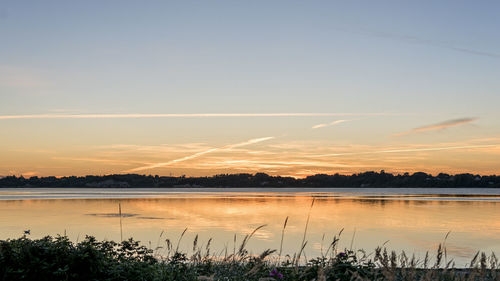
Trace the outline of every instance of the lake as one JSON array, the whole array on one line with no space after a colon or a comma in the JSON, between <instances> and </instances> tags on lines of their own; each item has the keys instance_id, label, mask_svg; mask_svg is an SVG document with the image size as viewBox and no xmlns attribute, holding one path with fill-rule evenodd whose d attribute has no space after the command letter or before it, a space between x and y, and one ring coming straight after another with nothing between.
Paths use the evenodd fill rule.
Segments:
<instances>
[{"instance_id":1,"label":"lake","mask_svg":"<svg viewBox=\"0 0 500 281\"><path fill-rule=\"evenodd\" d=\"M479 251L500 253L500 189L418 189L310 188L306 189L294 188L221 188L161 189L149 188L139 189L21 188L17 189L3 188L0 192L0 239L17 238L23 235L23 231L30 229L30 238L39 238L48 235L65 234L74 241L82 240L85 235L92 235L100 239L120 240L120 218L118 214L119 204L122 210L122 238L132 237L153 248L164 245L167 238L176 244L182 232L187 228L179 248L190 251L195 235L199 234L199 244L206 243L212 237L211 250L217 254L225 250L232 254L236 234L236 249L244 237L259 226L264 225L249 242L248 249L255 254L268 248L279 249L284 220L288 217L288 223L284 233L283 252L288 255L298 252L300 247L309 211L310 219L306 235L307 244L305 250L307 257L319 256L342 229L340 245L346 248L363 249L370 253L378 246L384 245L389 249L424 256L426 251L434 253L447 234L451 232L446 241L448 259L453 258L458 266L463 266Z\"/></svg>"}]
</instances>

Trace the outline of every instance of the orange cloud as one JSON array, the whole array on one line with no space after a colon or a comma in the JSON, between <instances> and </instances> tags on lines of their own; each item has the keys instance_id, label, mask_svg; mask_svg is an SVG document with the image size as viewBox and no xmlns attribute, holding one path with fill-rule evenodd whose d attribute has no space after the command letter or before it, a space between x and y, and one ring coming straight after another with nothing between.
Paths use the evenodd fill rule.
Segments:
<instances>
[{"instance_id":1,"label":"orange cloud","mask_svg":"<svg viewBox=\"0 0 500 281\"><path fill-rule=\"evenodd\" d=\"M124 172L135 172L167 166L175 163L182 162L188 160L194 159L209 153L215 152L221 150L230 150L236 148L245 146L273 139L272 135L271 137L265 137L261 138L251 139L247 141L235 144L228 145L221 148L213 148L206 150L187 156L177 159L172 160L167 162L153 164L132 169L128 170Z\"/></svg>"},{"instance_id":2,"label":"orange cloud","mask_svg":"<svg viewBox=\"0 0 500 281\"><path fill-rule=\"evenodd\" d=\"M446 121L436 124L420 127L412 129L412 130L396 134L393 136L402 136L411 134L415 134L423 132L441 130L448 128L462 125L470 123L475 121L479 118L461 118L459 119L455 119Z\"/></svg>"}]
</instances>

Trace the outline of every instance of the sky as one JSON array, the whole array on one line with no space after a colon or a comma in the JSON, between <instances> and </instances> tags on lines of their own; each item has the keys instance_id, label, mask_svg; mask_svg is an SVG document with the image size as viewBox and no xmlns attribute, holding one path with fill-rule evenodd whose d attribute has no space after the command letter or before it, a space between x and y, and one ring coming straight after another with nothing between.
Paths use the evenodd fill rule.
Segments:
<instances>
[{"instance_id":1,"label":"sky","mask_svg":"<svg viewBox=\"0 0 500 281\"><path fill-rule=\"evenodd\" d=\"M0 175L53 176L124 173L195 176L243 172L302 177L317 173L346 174L368 171L404 172L500 174L500 25L498 1L246 1L22 1L0 0Z\"/></svg>"}]
</instances>

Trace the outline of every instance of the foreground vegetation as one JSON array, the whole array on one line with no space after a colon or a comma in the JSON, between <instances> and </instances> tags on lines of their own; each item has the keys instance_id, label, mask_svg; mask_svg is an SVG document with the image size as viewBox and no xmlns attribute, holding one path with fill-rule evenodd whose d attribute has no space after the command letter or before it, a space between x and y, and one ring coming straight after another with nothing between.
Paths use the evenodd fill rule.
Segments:
<instances>
[{"instance_id":1,"label":"foreground vegetation","mask_svg":"<svg viewBox=\"0 0 500 281\"><path fill-rule=\"evenodd\" d=\"M40 239L31 239L24 237L0 242L0 280L37 280L41 281L78 280L176 280L256 280L260 281L283 280L314 280L318 281L335 280L500 280L500 272L497 268L498 261L494 254L487 256L483 253L478 253L467 268L455 269L452 261L446 261L446 250L440 246L437 253L432 259L427 255L424 260L417 260L413 257L408 257L404 252L398 255L378 247L373 254L369 255L362 251L336 250L338 239L334 239L323 256L305 261L301 252L292 257L288 256L282 257L279 252L268 250L257 256L249 254L245 247L252 235L246 237L238 248L233 249L233 253L217 256L210 253L210 240L206 246L198 245L198 238L194 240L192 254L183 253L167 239L162 247L152 249L142 246L132 239L118 243L110 241L100 241L88 236L81 242L73 243L66 237L47 237Z\"/></svg>"},{"instance_id":2,"label":"foreground vegetation","mask_svg":"<svg viewBox=\"0 0 500 281\"><path fill-rule=\"evenodd\" d=\"M441 173L435 176L421 172L400 174L396 175L381 171L379 172L367 172L349 175L334 174L334 175L319 174L300 179L289 177L271 176L264 173L250 174L245 173L237 174L225 174L208 177L181 177L128 174L122 175L90 176L78 177L74 176L66 177L32 177L28 178L12 176L0 177L0 187L92 187L96 188L117 187L243 187L483 187L500 188L500 176L492 175L484 175L462 174L452 175Z\"/></svg>"}]
</instances>

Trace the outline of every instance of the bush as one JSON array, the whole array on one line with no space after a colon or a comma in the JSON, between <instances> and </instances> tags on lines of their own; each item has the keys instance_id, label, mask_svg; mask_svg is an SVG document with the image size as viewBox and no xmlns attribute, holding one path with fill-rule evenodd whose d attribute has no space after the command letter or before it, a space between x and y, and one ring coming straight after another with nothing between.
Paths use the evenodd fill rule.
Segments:
<instances>
[{"instance_id":1,"label":"bush","mask_svg":"<svg viewBox=\"0 0 500 281\"><path fill-rule=\"evenodd\" d=\"M202 248L197 246L197 238L194 242L192 256L174 250L169 240L166 240L165 254L161 255L131 239L118 243L111 241L98 241L93 237L88 236L80 243L73 243L66 237L47 237L36 240L24 237L0 242L0 281L30 280L47 281L74 281L86 280L113 281L124 280L133 281L137 280L150 281L195 281L199 280L270 281L274 280L293 281L313 280L317 281L338 280L342 281L347 280L499 280L498 261L494 254L488 257L483 253L476 255L468 268L454 269L449 263L440 265L444 249L440 246L433 266L428 267L429 260L428 256L422 261L407 257L404 252L400 255L378 247L372 260L362 251L336 251L336 238L324 256L299 263L300 258L287 256L281 261L270 261L268 257L276 251L268 250L257 256L249 255L244 247L250 236L244 239L238 252L222 257L211 256L208 244L204 253Z\"/></svg>"}]
</instances>

